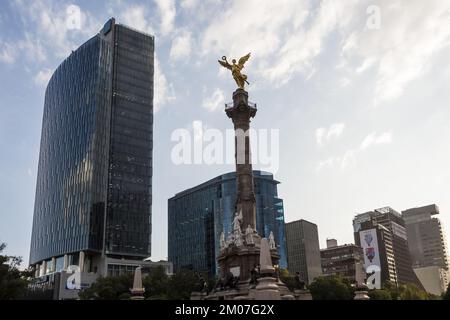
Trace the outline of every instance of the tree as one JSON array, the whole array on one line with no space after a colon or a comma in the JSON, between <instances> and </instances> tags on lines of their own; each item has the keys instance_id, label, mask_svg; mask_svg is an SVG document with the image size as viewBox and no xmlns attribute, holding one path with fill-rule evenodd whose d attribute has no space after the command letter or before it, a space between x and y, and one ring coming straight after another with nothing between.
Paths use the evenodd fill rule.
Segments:
<instances>
[{"instance_id":1,"label":"tree","mask_svg":"<svg viewBox=\"0 0 450 320\"><path fill-rule=\"evenodd\" d=\"M325 276L315 278L313 282L309 285L309 289L314 301L315 300L352 300L354 295L353 294L353 290L349 282L339 276Z\"/></svg>"},{"instance_id":2,"label":"tree","mask_svg":"<svg viewBox=\"0 0 450 320\"><path fill-rule=\"evenodd\" d=\"M194 291L201 291L199 280L200 280L199 276L195 271L189 270L180 270L170 278L167 295L167 298L171 300L190 299L191 293ZM204 276L204 279L208 279L208 278Z\"/></svg>"},{"instance_id":3,"label":"tree","mask_svg":"<svg viewBox=\"0 0 450 320\"><path fill-rule=\"evenodd\" d=\"M27 289L28 283L27 279L30 275L30 270L20 271L18 268L22 262L22 258L14 256L0 255L0 300L6 300L19 299L24 297ZM6 244L1 242L0 247L0 252L1 254L6 247Z\"/></svg>"},{"instance_id":4,"label":"tree","mask_svg":"<svg viewBox=\"0 0 450 320\"><path fill-rule=\"evenodd\" d=\"M368 293L369 296L371 300L392 300L392 297L390 291L385 289L376 289L374 290L370 290Z\"/></svg>"},{"instance_id":5,"label":"tree","mask_svg":"<svg viewBox=\"0 0 450 320\"><path fill-rule=\"evenodd\" d=\"M287 269L280 269L279 272L279 276L281 281L287 286L289 290L294 291L292 290L296 289L296 285L295 276L291 275Z\"/></svg>"},{"instance_id":6,"label":"tree","mask_svg":"<svg viewBox=\"0 0 450 320\"><path fill-rule=\"evenodd\" d=\"M143 285L145 289L144 295L146 299L150 299L161 300L167 299L167 295L169 284L169 277L165 273L163 267L159 266L158 267L150 269L150 273L143 280Z\"/></svg>"},{"instance_id":7,"label":"tree","mask_svg":"<svg viewBox=\"0 0 450 320\"><path fill-rule=\"evenodd\" d=\"M130 289L133 283L133 274L126 274L115 277L100 277L88 288L81 290L79 294L80 299L87 300L113 300L124 299L128 297L130 293Z\"/></svg>"},{"instance_id":8,"label":"tree","mask_svg":"<svg viewBox=\"0 0 450 320\"><path fill-rule=\"evenodd\" d=\"M186 299L190 299L191 293L200 290L200 275L190 270L180 270L174 275L170 277L166 275L162 267L155 268L151 268L149 274L142 280L145 290L144 295L146 299L153 299L164 300L169 299L173 300ZM80 299L109 300L126 299L130 297L130 289L133 283L133 273L115 277L100 277L88 288L82 290L79 294ZM204 275L204 279L208 281L208 278Z\"/></svg>"},{"instance_id":9,"label":"tree","mask_svg":"<svg viewBox=\"0 0 450 320\"><path fill-rule=\"evenodd\" d=\"M443 293L442 298L444 300L450 300L450 282L445 293Z\"/></svg>"},{"instance_id":10,"label":"tree","mask_svg":"<svg viewBox=\"0 0 450 320\"><path fill-rule=\"evenodd\" d=\"M415 285L411 284L407 283L409 284L403 284L399 286L400 296L400 300L427 300L430 298L429 297L426 291L422 290Z\"/></svg>"},{"instance_id":11,"label":"tree","mask_svg":"<svg viewBox=\"0 0 450 320\"><path fill-rule=\"evenodd\" d=\"M428 300L434 297L425 291L419 288L414 284L409 283L396 285L395 283L390 282L386 282L383 287L383 289L389 292L391 296L392 300Z\"/></svg>"},{"instance_id":12,"label":"tree","mask_svg":"<svg viewBox=\"0 0 450 320\"><path fill-rule=\"evenodd\" d=\"M397 284L389 281L386 281L383 285L382 289L383 289L389 292L392 300L400 300L400 292L398 286L397 288Z\"/></svg>"}]
</instances>

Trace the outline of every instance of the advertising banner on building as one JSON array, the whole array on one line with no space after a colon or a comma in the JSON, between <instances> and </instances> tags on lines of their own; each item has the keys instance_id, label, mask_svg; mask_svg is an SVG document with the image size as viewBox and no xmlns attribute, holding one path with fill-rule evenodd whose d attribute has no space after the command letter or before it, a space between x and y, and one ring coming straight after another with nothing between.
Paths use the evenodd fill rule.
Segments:
<instances>
[{"instance_id":1,"label":"advertising banner on building","mask_svg":"<svg viewBox=\"0 0 450 320\"><path fill-rule=\"evenodd\" d=\"M360 234L360 241L364 256L364 266L367 271L368 266L375 265L381 268L380 261L379 250L376 229L370 229L368 230L360 231L359 236Z\"/></svg>"},{"instance_id":2,"label":"advertising banner on building","mask_svg":"<svg viewBox=\"0 0 450 320\"><path fill-rule=\"evenodd\" d=\"M380 253L379 249L376 229L370 229L368 230L364 230L359 232L360 238L360 243L363 250L364 260L364 266L367 276L366 283L369 289L381 289L381 274Z\"/></svg>"}]
</instances>

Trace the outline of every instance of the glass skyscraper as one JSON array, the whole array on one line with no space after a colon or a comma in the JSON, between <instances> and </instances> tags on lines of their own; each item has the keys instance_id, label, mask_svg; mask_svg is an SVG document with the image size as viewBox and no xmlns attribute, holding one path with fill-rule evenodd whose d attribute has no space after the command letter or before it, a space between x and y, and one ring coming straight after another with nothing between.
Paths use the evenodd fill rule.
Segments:
<instances>
[{"instance_id":1,"label":"glass skyscraper","mask_svg":"<svg viewBox=\"0 0 450 320\"><path fill-rule=\"evenodd\" d=\"M152 157L154 45L154 37L115 23L115 19L110 19L99 33L75 50L56 70L50 80L45 95L45 99L30 256L30 264L36 267L36 276L63 270L69 265L79 265L81 271L94 272L105 275L110 267L108 260L141 260L151 255Z\"/></svg>"},{"instance_id":2,"label":"glass skyscraper","mask_svg":"<svg viewBox=\"0 0 450 320\"><path fill-rule=\"evenodd\" d=\"M184 268L192 269L201 272L207 272L211 275L217 275L216 259L220 252L219 238L222 231L227 235L232 232L232 223L235 211L236 197L236 175L234 171L217 177L195 187L179 193L168 200L168 249L169 261L173 263L175 271ZM259 234L263 237L268 237L271 231L273 231L280 259L279 263L281 268L287 268L286 257L284 211L282 199L278 198L277 189L278 181L274 180L272 174L259 171L253 171L256 202L256 227Z\"/></svg>"}]
</instances>

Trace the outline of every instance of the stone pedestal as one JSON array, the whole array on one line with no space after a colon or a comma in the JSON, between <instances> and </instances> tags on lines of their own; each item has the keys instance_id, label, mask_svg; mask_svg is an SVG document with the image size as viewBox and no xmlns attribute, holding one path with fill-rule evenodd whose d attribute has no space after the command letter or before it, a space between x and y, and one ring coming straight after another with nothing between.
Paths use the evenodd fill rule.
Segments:
<instances>
[{"instance_id":1,"label":"stone pedestal","mask_svg":"<svg viewBox=\"0 0 450 320\"><path fill-rule=\"evenodd\" d=\"M271 253L268 240L264 237L261 241L260 264L260 272L261 276L258 280L258 285L256 286L255 297L256 300L280 300L281 296L279 288L277 284L277 279L275 276L275 269L274 269L271 257Z\"/></svg>"},{"instance_id":2,"label":"stone pedestal","mask_svg":"<svg viewBox=\"0 0 450 320\"><path fill-rule=\"evenodd\" d=\"M368 295L368 291L364 290L359 290L355 291L354 301L355 300L370 300L370 297Z\"/></svg>"},{"instance_id":3,"label":"stone pedestal","mask_svg":"<svg viewBox=\"0 0 450 320\"><path fill-rule=\"evenodd\" d=\"M276 278L272 277L263 277L257 280L259 281L259 282L255 292L255 300L281 300L281 296L279 288L277 284L275 283L277 282Z\"/></svg>"},{"instance_id":4,"label":"stone pedestal","mask_svg":"<svg viewBox=\"0 0 450 320\"><path fill-rule=\"evenodd\" d=\"M279 279L278 280L277 285L279 289L282 301L283 300L295 300L295 298L293 294L283 282Z\"/></svg>"},{"instance_id":5,"label":"stone pedestal","mask_svg":"<svg viewBox=\"0 0 450 320\"><path fill-rule=\"evenodd\" d=\"M137 267L135 270L134 277L133 287L134 288L130 289L131 295L132 295L131 300L144 300L144 294L145 290L143 287L142 282L141 267Z\"/></svg>"},{"instance_id":6,"label":"stone pedestal","mask_svg":"<svg viewBox=\"0 0 450 320\"><path fill-rule=\"evenodd\" d=\"M368 288L366 284L362 283L361 284L357 284L355 292L354 300L370 300L370 298L368 295Z\"/></svg>"}]
</instances>

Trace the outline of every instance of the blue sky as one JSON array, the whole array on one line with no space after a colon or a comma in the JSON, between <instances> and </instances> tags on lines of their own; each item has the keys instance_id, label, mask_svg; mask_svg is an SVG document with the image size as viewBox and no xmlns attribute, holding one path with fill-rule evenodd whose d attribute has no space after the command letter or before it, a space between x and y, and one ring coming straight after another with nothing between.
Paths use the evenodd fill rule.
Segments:
<instances>
[{"instance_id":1,"label":"blue sky","mask_svg":"<svg viewBox=\"0 0 450 320\"><path fill-rule=\"evenodd\" d=\"M0 4L0 241L8 243L8 253L22 256L28 261L45 87L53 71L72 50L97 33L109 17L115 17L117 21L156 36L153 207L153 259L165 259L167 255L167 199L178 192L233 169L233 165L174 165L170 156L174 144L171 133L178 128L193 130L193 121L201 121L204 127L224 130L232 126L223 111L223 103L230 101L235 85L229 73L216 62L221 56L238 57L252 51L252 56L245 68L251 84L248 88L250 99L258 103L258 113L251 125L257 129L279 129L280 140L279 151L280 167L274 177L281 182L278 195L285 201L285 217L287 221L303 218L318 224L321 245L325 246L325 238L337 238L340 243L353 243L352 220L354 214L389 205L398 211L435 202L439 206L444 227L450 229L450 107L450 66L447 61L450 51L450 3L446 1L325 1L294 0L266 1L205 1L195 0L173 1L105 1L7 0ZM81 8L81 29L68 28L66 8L72 4Z\"/></svg>"}]
</instances>

